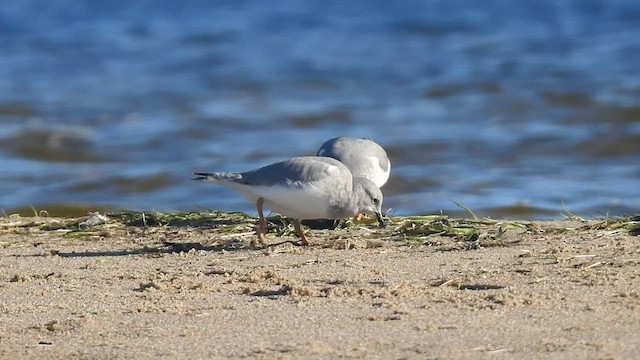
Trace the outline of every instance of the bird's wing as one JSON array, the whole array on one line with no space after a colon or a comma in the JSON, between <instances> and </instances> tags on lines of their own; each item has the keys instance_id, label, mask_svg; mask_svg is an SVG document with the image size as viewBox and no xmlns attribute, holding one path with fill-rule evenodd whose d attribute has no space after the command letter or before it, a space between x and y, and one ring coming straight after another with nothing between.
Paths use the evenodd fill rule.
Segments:
<instances>
[{"instance_id":1,"label":"bird's wing","mask_svg":"<svg viewBox=\"0 0 640 360\"><path fill-rule=\"evenodd\" d=\"M303 184L311 184L325 180L332 177L351 177L351 174L345 166L337 160L329 158L308 156L309 157L298 157L282 161L248 172L242 173L242 178L246 184L253 185L269 186L278 185L299 186Z\"/></svg>"}]
</instances>

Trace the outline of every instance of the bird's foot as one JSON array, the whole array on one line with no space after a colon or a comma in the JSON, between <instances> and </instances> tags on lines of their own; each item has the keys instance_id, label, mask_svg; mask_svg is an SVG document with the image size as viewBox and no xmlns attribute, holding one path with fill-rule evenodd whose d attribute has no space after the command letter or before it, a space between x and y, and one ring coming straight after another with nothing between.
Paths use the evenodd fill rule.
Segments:
<instances>
[{"instance_id":1,"label":"bird's foot","mask_svg":"<svg viewBox=\"0 0 640 360\"><path fill-rule=\"evenodd\" d=\"M294 220L294 227L296 235L300 237L302 246L306 246L311 245L311 243L308 239L303 230L301 224L299 220Z\"/></svg>"},{"instance_id":2,"label":"bird's foot","mask_svg":"<svg viewBox=\"0 0 640 360\"><path fill-rule=\"evenodd\" d=\"M371 218L368 215L360 213L361 214L356 215L353 219L355 221L361 221L366 220Z\"/></svg>"}]
</instances>

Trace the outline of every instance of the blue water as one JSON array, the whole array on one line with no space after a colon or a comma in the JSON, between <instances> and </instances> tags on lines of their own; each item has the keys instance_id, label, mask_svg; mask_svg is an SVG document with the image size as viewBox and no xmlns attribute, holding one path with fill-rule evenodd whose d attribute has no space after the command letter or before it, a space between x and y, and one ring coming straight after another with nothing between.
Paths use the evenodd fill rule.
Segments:
<instances>
[{"instance_id":1,"label":"blue water","mask_svg":"<svg viewBox=\"0 0 640 360\"><path fill-rule=\"evenodd\" d=\"M456 201L481 215L528 218L556 218L563 209L585 217L637 213L640 208L640 2L629 0L607 1L568 0L490 1L266 1L20 1L6 2L0 10L0 208L9 211L21 207L45 208L60 204L168 211L209 208L254 213L253 206L231 190L189 181L191 171L242 171L292 156L312 154L327 139L341 135L373 138L387 149L392 161L392 178L383 189L386 208L399 215L460 211Z\"/></svg>"}]
</instances>

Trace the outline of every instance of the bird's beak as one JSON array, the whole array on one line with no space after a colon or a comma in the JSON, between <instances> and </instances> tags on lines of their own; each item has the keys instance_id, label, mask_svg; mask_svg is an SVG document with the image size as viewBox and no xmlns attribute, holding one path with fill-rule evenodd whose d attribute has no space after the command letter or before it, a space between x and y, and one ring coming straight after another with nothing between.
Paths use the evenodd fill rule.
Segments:
<instances>
[{"instance_id":1,"label":"bird's beak","mask_svg":"<svg viewBox=\"0 0 640 360\"><path fill-rule=\"evenodd\" d=\"M380 227L384 228L386 225L383 218L381 213L379 212L375 212L376 219L378 220Z\"/></svg>"}]
</instances>

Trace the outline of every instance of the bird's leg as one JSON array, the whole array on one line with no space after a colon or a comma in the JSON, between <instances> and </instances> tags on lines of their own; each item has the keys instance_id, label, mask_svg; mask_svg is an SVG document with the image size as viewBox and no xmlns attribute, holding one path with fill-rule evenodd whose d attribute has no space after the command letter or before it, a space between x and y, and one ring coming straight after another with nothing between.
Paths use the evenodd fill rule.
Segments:
<instances>
[{"instance_id":1,"label":"bird's leg","mask_svg":"<svg viewBox=\"0 0 640 360\"><path fill-rule=\"evenodd\" d=\"M308 239L304 233L302 229L302 224L301 226L300 220L295 219L293 220L295 232L300 238L303 245L310 245L310 243Z\"/></svg>"},{"instance_id":2,"label":"bird's leg","mask_svg":"<svg viewBox=\"0 0 640 360\"><path fill-rule=\"evenodd\" d=\"M256 233L257 233L259 243L262 245L266 245L266 240L265 235L267 228L266 220L264 218L263 212L264 198L260 197L256 203L256 208L258 212L259 217L258 221L258 225Z\"/></svg>"}]
</instances>

